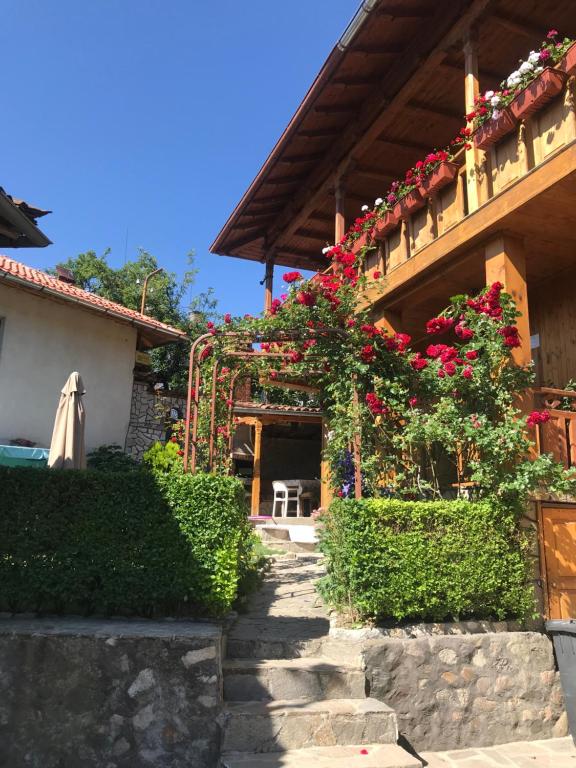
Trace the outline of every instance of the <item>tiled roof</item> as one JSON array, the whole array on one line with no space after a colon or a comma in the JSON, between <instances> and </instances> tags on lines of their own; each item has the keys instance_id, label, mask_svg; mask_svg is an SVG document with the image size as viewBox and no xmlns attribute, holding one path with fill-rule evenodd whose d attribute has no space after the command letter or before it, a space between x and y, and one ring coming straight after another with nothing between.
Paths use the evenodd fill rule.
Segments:
<instances>
[{"instance_id":1,"label":"tiled roof","mask_svg":"<svg viewBox=\"0 0 576 768\"><path fill-rule=\"evenodd\" d=\"M118 320L158 332L165 337L169 336L175 340L179 338L186 338L186 334L182 331L159 321L92 293L33 268L29 267L6 256L0 254L0 279L11 278L23 287L27 287L45 292L45 295L74 302Z\"/></svg>"},{"instance_id":2,"label":"tiled roof","mask_svg":"<svg viewBox=\"0 0 576 768\"><path fill-rule=\"evenodd\" d=\"M245 410L272 411L290 414L290 413L299 414L318 415L322 415L322 409L317 407L290 405L244 401L237 401L234 404L234 409Z\"/></svg>"}]
</instances>

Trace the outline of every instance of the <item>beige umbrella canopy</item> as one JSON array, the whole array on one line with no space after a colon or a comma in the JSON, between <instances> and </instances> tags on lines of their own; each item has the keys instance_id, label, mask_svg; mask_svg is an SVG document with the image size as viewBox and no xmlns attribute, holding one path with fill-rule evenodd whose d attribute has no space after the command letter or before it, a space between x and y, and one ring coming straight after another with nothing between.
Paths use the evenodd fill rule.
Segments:
<instances>
[{"instance_id":1,"label":"beige umbrella canopy","mask_svg":"<svg viewBox=\"0 0 576 768\"><path fill-rule=\"evenodd\" d=\"M49 468L64 469L86 469L86 462L84 436L85 426L85 411L82 397L85 393L83 382L78 372L72 372L69 377L61 392L59 404L57 409L48 462Z\"/></svg>"}]
</instances>

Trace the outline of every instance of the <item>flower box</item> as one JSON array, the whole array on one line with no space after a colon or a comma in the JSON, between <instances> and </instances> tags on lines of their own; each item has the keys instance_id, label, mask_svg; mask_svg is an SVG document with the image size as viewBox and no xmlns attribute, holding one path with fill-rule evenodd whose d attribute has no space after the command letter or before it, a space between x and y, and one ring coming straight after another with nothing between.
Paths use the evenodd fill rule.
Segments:
<instances>
[{"instance_id":1,"label":"flower box","mask_svg":"<svg viewBox=\"0 0 576 768\"><path fill-rule=\"evenodd\" d=\"M420 189L423 195L427 197L435 194L444 187L451 183L456 177L458 173L458 164L448 161L443 161L422 181Z\"/></svg>"},{"instance_id":2,"label":"flower box","mask_svg":"<svg viewBox=\"0 0 576 768\"><path fill-rule=\"evenodd\" d=\"M479 149L486 149L516 128L515 127L516 123L514 118L508 108L500 112L497 118L490 118L478 128L474 136L474 145Z\"/></svg>"},{"instance_id":3,"label":"flower box","mask_svg":"<svg viewBox=\"0 0 576 768\"><path fill-rule=\"evenodd\" d=\"M387 211L384 217L383 217L376 222L374 229L374 239L382 239L399 224L399 219L393 211Z\"/></svg>"},{"instance_id":4,"label":"flower box","mask_svg":"<svg viewBox=\"0 0 576 768\"><path fill-rule=\"evenodd\" d=\"M368 232L362 232L358 238L354 242L352 246L352 250L354 254L358 254L361 250L363 248L369 245L370 241L370 236Z\"/></svg>"},{"instance_id":5,"label":"flower box","mask_svg":"<svg viewBox=\"0 0 576 768\"><path fill-rule=\"evenodd\" d=\"M425 206L426 202L419 188L414 188L398 201L393 210L393 212L397 219L405 218L416 211Z\"/></svg>"},{"instance_id":6,"label":"flower box","mask_svg":"<svg viewBox=\"0 0 576 768\"><path fill-rule=\"evenodd\" d=\"M543 107L547 103L562 91L567 75L563 72L548 67L525 88L519 93L511 103L509 108L515 119L519 121L527 118Z\"/></svg>"},{"instance_id":7,"label":"flower box","mask_svg":"<svg viewBox=\"0 0 576 768\"><path fill-rule=\"evenodd\" d=\"M568 76L575 75L576 73L576 43L569 48L564 57L558 64L556 68L560 71L564 73Z\"/></svg>"}]
</instances>

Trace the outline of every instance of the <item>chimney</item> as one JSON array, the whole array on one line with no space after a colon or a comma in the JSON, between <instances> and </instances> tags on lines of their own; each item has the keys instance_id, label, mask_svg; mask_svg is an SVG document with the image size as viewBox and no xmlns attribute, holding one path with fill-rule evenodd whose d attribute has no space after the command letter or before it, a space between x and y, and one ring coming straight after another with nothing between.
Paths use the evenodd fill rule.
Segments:
<instances>
[{"instance_id":1,"label":"chimney","mask_svg":"<svg viewBox=\"0 0 576 768\"><path fill-rule=\"evenodd\" d=\"M56 272L58 280L75 286L75 279L72 271L64 267L60 266L56 266Z\"/></svg>"}]
</instances>

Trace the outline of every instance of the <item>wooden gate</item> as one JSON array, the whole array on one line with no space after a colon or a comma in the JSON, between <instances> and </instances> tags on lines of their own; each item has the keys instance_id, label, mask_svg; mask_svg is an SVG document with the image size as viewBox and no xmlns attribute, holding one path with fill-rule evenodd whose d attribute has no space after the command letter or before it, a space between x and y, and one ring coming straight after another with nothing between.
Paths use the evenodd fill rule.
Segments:
<instances>
[{"instance_id":1,"label":"wooden gate","mask_svg":"<svg viewBox=\"0 0 576 768\"><path fill-rule=\"evenodd\" d=\"M546 590L548 597L548 617L552 619L576 618L576 505L559 505L555 506L541 505L541 523Z\"/></svg>"}]
</instances>

